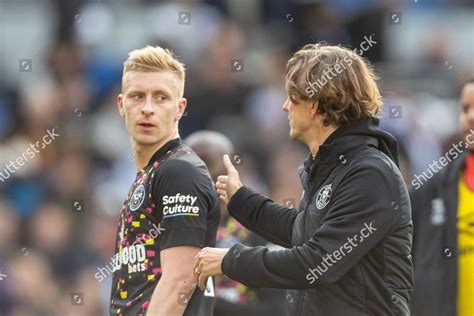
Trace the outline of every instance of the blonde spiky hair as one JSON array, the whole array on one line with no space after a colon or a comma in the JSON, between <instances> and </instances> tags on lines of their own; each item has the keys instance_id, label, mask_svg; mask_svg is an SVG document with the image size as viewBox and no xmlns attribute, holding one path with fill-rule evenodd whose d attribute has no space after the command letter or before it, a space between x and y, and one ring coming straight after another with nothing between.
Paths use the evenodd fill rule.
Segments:
<instances>
[{"instance_id":1,"label":"blonde spiky hair","mask_svg":"<svg viewBox=\"0 0 474 316\"><path fill-rule=\"evenodd\" d=\"M144 48L131 51L128 55L128 57L124 64L122 79L122 93L125 89L126 85L126 74L133 71L152 72L169 71L175 74L180 81L179 90L179 97L183 97L184 92L185 74L185 66L176 58L171 50L162 48L158 46L155 47L149 46L144 47Z\"/></svg>"}]
</instances>

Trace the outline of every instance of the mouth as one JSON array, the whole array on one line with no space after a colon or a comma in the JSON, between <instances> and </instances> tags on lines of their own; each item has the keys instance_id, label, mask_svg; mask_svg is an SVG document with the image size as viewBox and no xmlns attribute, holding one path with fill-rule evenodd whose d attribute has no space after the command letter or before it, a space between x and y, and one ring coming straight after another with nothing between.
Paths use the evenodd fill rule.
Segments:
<instances>
[{"instance_id":1,"label":"mouth","mask_svg":"<svg viewBox=\"0 0 474 316\"><path fill-rule=\"evenodd\" d=\"M146 121L144 122L140 122L137 124L140 128L145 129L151 129L156 127L156 125L150 122L146 122Z\"/></svg>"}]
</instances>

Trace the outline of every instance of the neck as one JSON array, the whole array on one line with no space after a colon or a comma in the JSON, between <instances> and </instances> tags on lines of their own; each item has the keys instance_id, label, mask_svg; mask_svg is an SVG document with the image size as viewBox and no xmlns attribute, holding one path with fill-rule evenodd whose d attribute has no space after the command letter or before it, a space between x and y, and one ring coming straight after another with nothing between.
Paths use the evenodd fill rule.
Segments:
<instances>
[{"instance_id":1,"label":"neck","mask_svg":"<svg viewBox=\"0 0 474 316\"><path fill-rule=\"evenodd\" d=\"M133 144L134 156L137 172L141 170L146 166L153 155L157 151L164 145L171 140L180 137L177 130L159 142L151 145L147 145L137 144L136 142L132 142Z\"/></svg>"},{"instance_id":2,"label":"neck","mask_svg":"<svg viewBox=\"0 0 474 316\"><path fill-rule=\"evenodd\" d=\"M322 126L319 128L315 128L309 136L307 140L308 141L304 141L308 146L312 155L313 160L315 158L319 150L320 145L322 145L326 140L337 128L337 127L331 125L329 126Z\"/></svg>"}]
</instances>

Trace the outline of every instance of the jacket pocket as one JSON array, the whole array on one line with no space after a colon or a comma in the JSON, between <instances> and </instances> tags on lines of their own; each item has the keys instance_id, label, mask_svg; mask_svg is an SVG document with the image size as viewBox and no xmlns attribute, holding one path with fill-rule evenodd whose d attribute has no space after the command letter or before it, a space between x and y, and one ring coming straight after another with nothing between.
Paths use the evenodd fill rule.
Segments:
<instances>
[{"instance_id":1,"label":"jacket pocket","mask_svg":"<svg viewBox=\"0 0 474 316\"><path fill-rule=\"evenodd\" d=\"M323 287L309 290L307 290L306 297L303 303L301 313L296 315L306 316L313 315L338 315L363 316L367 316L366 307L365 288L362 286L343 286L334 282L333 284L324 285Z\"/></svg>"}]
</instances>

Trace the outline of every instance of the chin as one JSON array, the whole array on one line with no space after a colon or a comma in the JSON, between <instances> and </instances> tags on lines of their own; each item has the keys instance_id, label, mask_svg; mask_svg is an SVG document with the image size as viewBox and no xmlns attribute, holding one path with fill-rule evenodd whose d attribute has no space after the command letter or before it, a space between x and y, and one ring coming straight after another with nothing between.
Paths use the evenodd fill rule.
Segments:
<instances>
[{"instance_id":1,"label":"chin","mask_svg":"<svg viewBox=\"0 0 474 316\"><path fill-rule=\"evenodd\" d=\"M290 127L289 136L292 140L294 138L294 134L295 134L294 130Z\"/></svg>"},{"instance_id":2,"label":"chin","mask_svg":"<svg viewBox=\"0 0 474 316\"><path fill-rule=\"evenodd\" d=\"M299 140L299 136L298 133L293 130L290 130L290 134L289 135L292 140Z\"/></svg>"},{"instance_id":3,"label":"chin","mask_svg":"<svg viewBox=\"0 0 474 316\"><path fill-rule=\"evenodd\" d=\"M157 137L156 136L146 135L136 135L134 138L134 140L136 144L146 146L155 144L159 141Z\"/></svg>"}]
</instances>

